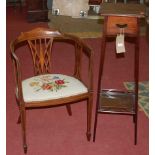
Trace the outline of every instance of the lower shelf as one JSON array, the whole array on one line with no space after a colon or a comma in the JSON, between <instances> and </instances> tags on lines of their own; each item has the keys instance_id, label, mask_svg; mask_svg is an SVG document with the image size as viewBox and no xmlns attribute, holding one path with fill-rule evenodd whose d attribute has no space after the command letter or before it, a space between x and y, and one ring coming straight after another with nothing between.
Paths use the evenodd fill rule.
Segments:
<instances>
[{"instance_id":1,"label":"lower shelf","mask_svg":"<svg viewBox=\"0 0 155 155\"><path fill-rule=\"evenodd\" d=\"M107 113L112 113L129 114L135 114L135 94L132 92L125 92L114 90L102 90L100 93L100 98L99 103L98 112Z\"/></svg>"}]
</instances>

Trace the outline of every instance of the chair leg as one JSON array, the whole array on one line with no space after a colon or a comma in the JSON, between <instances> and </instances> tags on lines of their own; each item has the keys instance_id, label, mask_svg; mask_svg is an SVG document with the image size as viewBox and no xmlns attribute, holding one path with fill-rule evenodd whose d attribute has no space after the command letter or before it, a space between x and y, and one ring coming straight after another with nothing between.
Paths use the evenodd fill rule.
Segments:
<instances>
[{"instance_id":1,"label":"chair leg","mask_svg":"<svg viewBox=\"0 0 155 155\"><path fill-rule=\"evenodd\" d=\"M71 108L70 104L68 104L66 105L67 111L70 117L72 114Z\"/></svg>"},{"instance_id":2,"label":"chair leg","mask_svg":"<svg viewBox=\"0 0 155 155\"><path fill-rule=\"evenodd\" d=\"M17 124L20 124L21 122L21 115L19 114L17 122Z\"/></svg>"},{"instance_id":3,"label":"chair leg","mask_svg":"<svg viewBox=\"0 0 155 155\"><path fill-rule=\"evenodd\" d=\"M19 114L17 122L17 124L20 124L21 122L21 114ZM20 103L16 95L16 102L18 106L19 107L20 107ZM19 110L20 112L20 109Z\"/></svg>"},{"instance_id":4,"label":"chair leg","mask_svg":"<svg viewBox=\"0 0 155 155\"><path fill-rule=\"evenodd\" d=\"M23 145L24 153L27 153L27 149L26 138L26 113L25 108L24 106L21 110L21 116L20 114L21 118L21 122L22 132L23 141Z\"/></svg>"},{"instance_id":5,"label":"chair leg","mask_svg":"<svg viewBox=\"0 0 155 155\"><path fill-rule=\"evenodd\" d=\"M90 141L91 137L91 122L92 112L92 108L93 98L92 94L91 94L87 102L87 131L86 136L87 134L87 140Z\"/></svg>"}]
</instances>

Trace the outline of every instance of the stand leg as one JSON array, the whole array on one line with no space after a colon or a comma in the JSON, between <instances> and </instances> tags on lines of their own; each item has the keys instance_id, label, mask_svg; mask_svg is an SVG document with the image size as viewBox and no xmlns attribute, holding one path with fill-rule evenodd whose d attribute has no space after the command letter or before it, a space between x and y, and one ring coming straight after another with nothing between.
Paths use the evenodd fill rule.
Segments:
<instances>
[{"instance_id":1,"label":"stand leg","mask_svg":"<svg viewBox=\"0 0 155 155\"><path fill-rule=\"evenodd\" d=\"M139 76L139 37L136 38L135 51L135 113L134 122L135 120L134 124L135 122L135 128L134 126L135 130L134 128L135 132L134 136L135 138L134 143L136 146L137 142L137 126L138 112L138 92L139 86L138 88ZM139 21L138 19L138 23L139 25Z\"/></svg>"},{"instance_id":2,"label":"stand leg","mask_svg":"<svg viewBox=\"0 0 155 155\"><path fill-rule=\"evenodd\" d=\"M136 146L137 142L137 116L136 114L135 118L134 131L134 143Z\"/></svg>"},{"instance_id":3,"label":"stand leg","mask_svg":"<svg viewBox=\"0 0 155 155\"><path fill-rule=\"evenodd\" d=\"M94 129L93 138L93 142L95 142L96 136L96 130L97 126L98 114L97 109L96 111L95 118Z\"/></svg>"}]
</instances>

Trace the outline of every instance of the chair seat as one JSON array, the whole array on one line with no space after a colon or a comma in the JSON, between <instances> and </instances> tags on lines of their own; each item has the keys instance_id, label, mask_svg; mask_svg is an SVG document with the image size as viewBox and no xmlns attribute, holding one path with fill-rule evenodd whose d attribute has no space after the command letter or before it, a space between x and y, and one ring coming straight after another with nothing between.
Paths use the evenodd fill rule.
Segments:
<instances>
[{"instance_id":1,"label":"chair seat","mask_svg":"<svg viewBox=\"0 0 155 155\"><path fill-rule=\"evenodd\" d=\"M47 100L56 99L77 95L88 92L88 90L81 81L73 77L61 74L45 74L43 75L35 76L22 81L23 97L25 102L43 101Z\"/></svg>"}]
</instances>

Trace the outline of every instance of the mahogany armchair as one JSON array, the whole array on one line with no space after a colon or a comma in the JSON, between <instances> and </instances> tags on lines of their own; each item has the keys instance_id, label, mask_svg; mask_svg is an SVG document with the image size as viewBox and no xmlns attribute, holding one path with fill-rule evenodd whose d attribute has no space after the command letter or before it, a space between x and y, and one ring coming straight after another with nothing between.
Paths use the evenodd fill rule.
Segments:
<instances>
[{"instance_id":1,"label":"mahogany armchair","mask_svg":"<svg viewBox=\"0 0 155 155\"><path fill-rule=\"evenodd\" d=\"M26 131L26 111L27 109L51 107L66 105L68 113L71 115L71 110L70 103L78 103L79 101L86 100L87 106L87 131L86 133L88 141L90 141L91 135L91 117L92 109L93 93L93 89L92 58L93 60L92 50L78 37L67 34L63 34L58 31L45 28L37 28L30 31L21 33L15 40L11 42L11 56L14 70L15 74L16 90L15 94L17 103L19 108L19 114L18 123L20 123L22 128L23 148L25 153L27 152ZM74 72L71 76L62 74L56 74L51 71L52 60L54 60L53 54L53 45L58 42L61 43L70 44L74 48L73 52L75 56L75 63ZM22 46L27 46L32 56L33 67L34 71L34 75L28 78L24 79L23 74L24 70L22 70L21 60L16 51L21 49ZM85 84L81 77L82 59L83 54L88 58L88 80ZM22 51L18 52L22 54Z\"/></svg>"}]
</instances>

